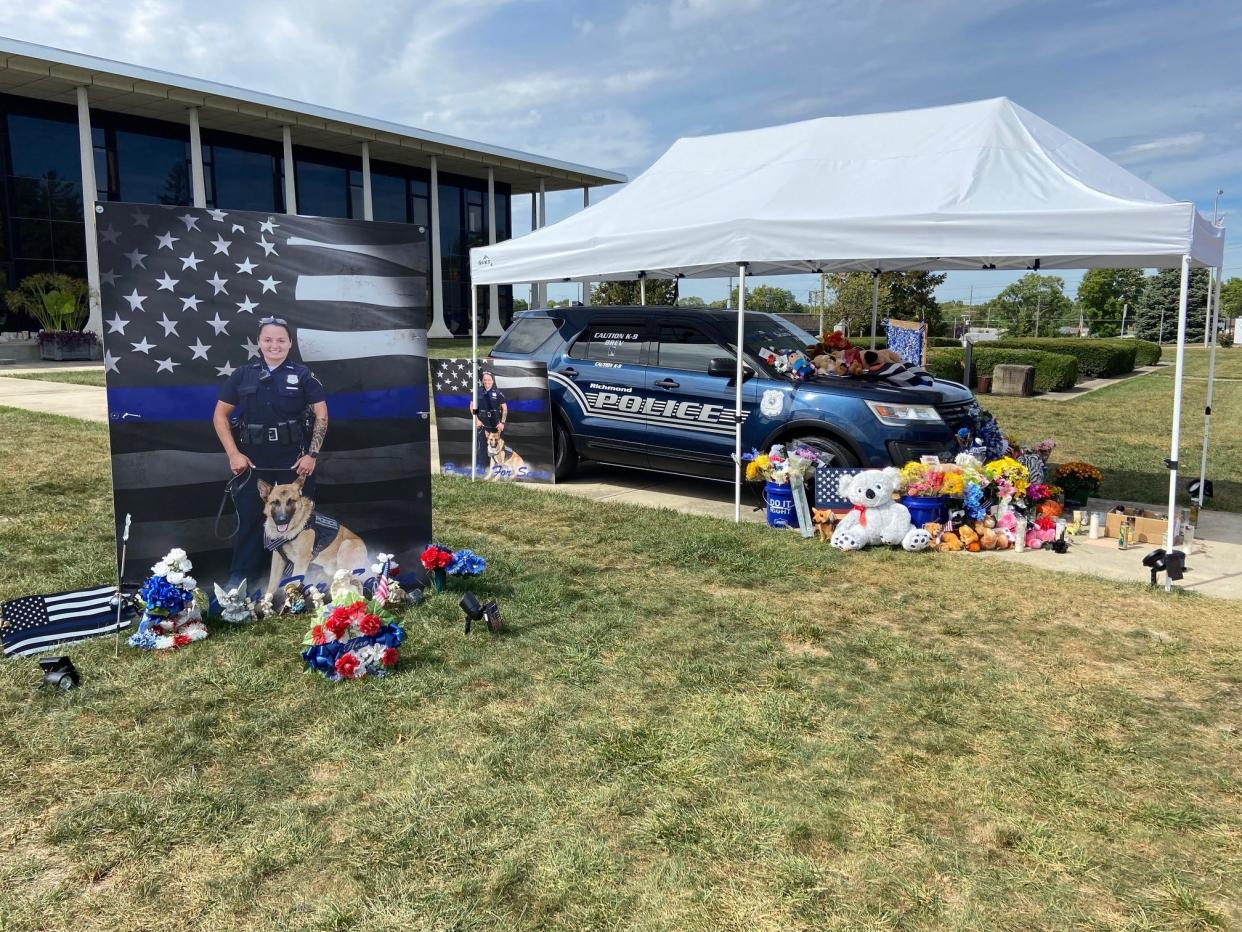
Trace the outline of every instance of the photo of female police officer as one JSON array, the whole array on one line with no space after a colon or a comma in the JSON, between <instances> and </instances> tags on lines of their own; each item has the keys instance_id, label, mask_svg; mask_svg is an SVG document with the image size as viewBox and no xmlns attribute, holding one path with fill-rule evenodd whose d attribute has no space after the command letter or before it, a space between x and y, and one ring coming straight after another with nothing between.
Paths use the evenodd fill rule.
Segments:
<instances>
[{"instance_id":1,"label":"photo of female police officer","mask_svg":"<svg viewBox=\"0 0 1242 932\"><path fill-rule=\"evenodd\" d=\"M233 542L228 585L233 586L245 579L250 589L266 576L269 559L264 540L265 519L259 484L260 479L272 487L301 481L302 496L314 500L314 471L327 434L328 412L324 387L305 365L288 359L293 346L293 333L285 320L278 318L260 319L257 340L260 357L233 371L220 391L213 416L215 432L229 460L238 526Z\"/></svg>"},{"instance_id":2,"label":"photo of female police officer","mask_svg":"<svg viewBox=\"0 0 1242 932\"><path fill-rule=\"evenodd\" d=\"M492 475L496 466L495 457L491 451L504 446L503 435L508 415L508 405L504 393L496 386L494 372L484 369L480 375L480 384L475 393L475 403L472 407L476 432L476 461L479 474L485 476ZM495 476L509 478L513 476Z\"/></svg>"}]
</instances>

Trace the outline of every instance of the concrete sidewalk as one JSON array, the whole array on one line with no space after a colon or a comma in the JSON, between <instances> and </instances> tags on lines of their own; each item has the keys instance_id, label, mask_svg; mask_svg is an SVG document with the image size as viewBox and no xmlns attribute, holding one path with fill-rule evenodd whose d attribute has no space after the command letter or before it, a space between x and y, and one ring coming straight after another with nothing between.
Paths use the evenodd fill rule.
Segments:
<instances>
[{"instance_id":1,"label":"concrete sidewalk","mask_svg":"<svg viewBox=\"0 0 1242 932\"><path fill-rule=\"evenodd\" d=\"M555 494L573 495L601 502L619 502L733 520L734 492L732 484L671 476L588 463L582 465L573 479L561 484L531 486ZM1200 514L1194 550L1187 560L1189 570L1179 587L1216 598L1242 600L1242 514L1205 511ZM1055 571L1093 575L1121 581L1147 582L1150 572L1140 564L1143 556L1158 545L1141 543L1126 551L1118 551L1115 539L1090 540L1077 536L1066 555L1045 551L1018 553L1012 551L946 555L945 560L997 559ZM108 422L104 388L0 377L0 405L69 416L104 423ZM743 488L742 519L749 522L766 521L752 486ZM1088 511L1108 511L1118 502L1091 500ZM432 430L431 455L433 472L438 472L438 447ZM816 541L808 541L806 546L827 546Z\"/></svg>"}]
</instances>

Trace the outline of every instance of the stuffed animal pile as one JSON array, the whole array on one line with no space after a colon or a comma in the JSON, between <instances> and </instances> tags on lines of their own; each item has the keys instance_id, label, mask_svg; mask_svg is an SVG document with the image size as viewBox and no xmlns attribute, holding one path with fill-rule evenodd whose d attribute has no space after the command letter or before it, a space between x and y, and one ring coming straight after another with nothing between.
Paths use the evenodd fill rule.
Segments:
<instances>
[{"instance_id":1,"label":"stuffed animal pile","mask_svg":"<svg viewBox=\"0 0 1242 932\"><path fill-rule=\"evenodd\" d=\"M900 473L894 466L879 470L864 470L844 484L843 491L853 507L838 523L831 537L831 546L844 551L859 550L869 545L899 546L910 552L926 549L930 543L931 537L925 530L913 527L908 508L893 499L900 480Z\"/></svg>"},{"instance_id":2,"label":"stuffed animal pile","mask_svg":"<svg viewBox=\"0 0 1242 932\"><path fill-rule=\"evenodd\" d=\"M999 523L990 516L983 520L972 522L965 522L955 526L929 522L924 525L924 530L928 532L930 539L930 549L942 552L1008 550L1011 546L1011 537L1012 529L1004 525L1013 523L1013 517L1011 513Z\"/></svg>"}]
</instances>

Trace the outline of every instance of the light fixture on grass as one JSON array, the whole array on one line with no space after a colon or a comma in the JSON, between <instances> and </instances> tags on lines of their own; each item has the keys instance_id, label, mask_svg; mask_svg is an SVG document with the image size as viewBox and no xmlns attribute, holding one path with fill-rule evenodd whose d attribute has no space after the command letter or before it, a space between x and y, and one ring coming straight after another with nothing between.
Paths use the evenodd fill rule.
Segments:
<instances>
[{"instance_id":1,"label":"light fixture on grass","mask_svg":"<svg viewBox=\"0 0 1242 932\"><path fill-rule=\"evenodd\" d=\"M482 621L486 624L487 630L493 634L500 633L503 622L503 616L496 601L492 600L482 604L473 592L466 592L459 603L466 617L464 633L470 633L475 622Z\"/></svg>"},{"instance_id":2,"label":"light fixture on grass","mask_svg":"<svg viewBox=\"0 0 1242 932\"><path fill-rule=\"evenodd\" d=\"M1163 548L1158 548L1149 552L1142 560L1142 565L1151 571L1150 586L1157 586L1159 574L1163 572L1167 573L1170 581L1177 581L1182 579L1186 570L1184 552L1176 550L1167 553Z\"/></svg>"},{"instance_id":3,"label":"light fixture on grass","mask_svg":"<svg viewBox=\"0 0 1242 932\"><path fill-rule=\"evenodd\" d=\"M41 668L44 672L40 687L49 686L67 691L78 687L80 683L80 675L67 655L59 655L40 658L39 663Z\"/></svg>"}]
</instances>

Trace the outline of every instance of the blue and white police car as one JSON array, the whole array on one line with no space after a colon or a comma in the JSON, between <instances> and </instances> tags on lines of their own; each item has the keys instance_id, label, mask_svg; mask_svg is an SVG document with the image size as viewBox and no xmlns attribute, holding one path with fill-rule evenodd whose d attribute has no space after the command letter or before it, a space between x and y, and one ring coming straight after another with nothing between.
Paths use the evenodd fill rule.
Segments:
<instances>
[{"instance_id":1,"label":"blue and white police car","mask_svg":"<svg viewBox=\"0 0 1242 932\"><path fill-rule=\"evenodd\" d=\"M567 478L582 460L732 481L735 419L736 311L644 307L576 306L520 312L490 353L495 358L546 362L552 401L557 479ZM928 386L909 387L879 379L823 377L794 382L759 358L762 349L802 349L816 339L777 315L747 312L743 345L743 449L766 449L776 443L801 442L833 456L832 464L845 467L901 465L924 454L941 454L953 446L955 432L979 414L972 392L960 384L939 380Z\"/></svg>"}]
</instances>

